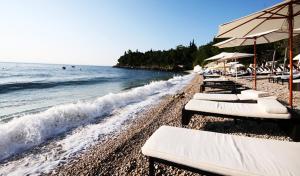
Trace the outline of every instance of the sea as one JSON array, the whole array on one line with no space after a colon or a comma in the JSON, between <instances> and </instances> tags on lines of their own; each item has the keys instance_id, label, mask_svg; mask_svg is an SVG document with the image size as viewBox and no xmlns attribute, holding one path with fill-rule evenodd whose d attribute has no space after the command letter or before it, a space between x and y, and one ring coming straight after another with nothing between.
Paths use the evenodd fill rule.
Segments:
<instances>
[{"instance_id":1,"label":"sea","mask_svg":"<svg viewBox=\"0 0 300 176\"><path fill-rule=\"evenodd\" d=\"M105 66L93 66L71 65L13 63L0 63L0 175L36 175L49 172L58 166L77 156L90 147L125 129L127 124L140 116L137 115L152 105L157 104L164 96L176 94L191 81L195 75L191 74L116 68Z\"/></svg>"}]
</instances>

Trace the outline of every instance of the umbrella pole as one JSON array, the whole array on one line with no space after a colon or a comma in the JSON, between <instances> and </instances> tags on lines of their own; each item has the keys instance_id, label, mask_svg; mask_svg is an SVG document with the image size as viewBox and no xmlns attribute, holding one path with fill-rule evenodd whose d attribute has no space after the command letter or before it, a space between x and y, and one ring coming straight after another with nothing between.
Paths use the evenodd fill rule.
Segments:
<instances>
[{"instance_id":1,"label":"umbrella pole","mask_svg":"<svg viewBox=\"0 0 300 176\"><path fill-rule=\"evenodd\" d=\"M256 51L256 38L254 38L254 90L258 89L257 88L256 81L256 56L257 58Z\"/></svg>"},{"instance_id":2,"label":"umbrella pole","mask_svg":"<svg viewBox=\"0 0 300 176\"><path fill-rule=\"evenodd\" d=\"M224 62L224 66L223 64L224 68L224 72L223 74L226 78L226 73L225 60Z\"/></svg>"},{"instance_id":3,"label":"umbrella pole","mask_svg":"<svg viewBox=\"0 0 300 176\"><path fill-rule=\"evenodd\" d=\"M287 57L287 48L285 48L285 55L284 60L283 69L282 76L283 76L285 72L285 68Z\"/></svg>"},{"instance_id":4,"label":"umbrella pole","mask_svg":"<svg viewBox=\"0 0 300 176\"><path fill-rule=\"evenodd\" d=\"M274 73L274 69L275 65L274 67L275 63L274 64L275 60L276 50L275 48L273 55L272 66L271 75L275 74Z\"/></svg>"},{"instance_id":5,"label":"umbrella pole","mask_svg":"<svg viewBox=\"0 0 300 176\"><path fill-rule=\"evenodd\" d=\"M236 83L237 81L237 73L238 69L237 66L235 70L236 74ZM235 61L236 63L236 58Z\"/></svg>"},{"instance_id":6,"label":"umbrella pole","mask_svg":"<svg viewBox=\"0 0 300 176\"><path fill-rule=\"evenodd\" d=\"M288 18L289 32L289 52L290 70L289 89L289 104L292 109L293 107L293 4L291 3L289 3L288 8L289 14Z\"/></svg>"}]
</instances>

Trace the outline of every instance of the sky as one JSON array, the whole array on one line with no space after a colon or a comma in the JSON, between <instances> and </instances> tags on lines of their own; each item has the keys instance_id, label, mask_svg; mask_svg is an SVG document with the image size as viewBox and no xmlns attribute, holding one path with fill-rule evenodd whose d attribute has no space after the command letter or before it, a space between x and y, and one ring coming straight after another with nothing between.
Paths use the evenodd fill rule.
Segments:
<instances>
[{"instance_id":1,"label":"sky","mask_svg":"<svg viewBox=\"0 0 300 176\"><path fill-rule=\"evenodd\" d=\"M210 42L216 34L218 29L218 25L236 19L280 2L282 0L0 0L0 62L18 62L41 63L69 64L88 65L115 65L118 59L128 49L141 51L154 50L167 50L175 47L179 45L188 45L193 38L198 46Z\"/></svg>"}]
</instances>

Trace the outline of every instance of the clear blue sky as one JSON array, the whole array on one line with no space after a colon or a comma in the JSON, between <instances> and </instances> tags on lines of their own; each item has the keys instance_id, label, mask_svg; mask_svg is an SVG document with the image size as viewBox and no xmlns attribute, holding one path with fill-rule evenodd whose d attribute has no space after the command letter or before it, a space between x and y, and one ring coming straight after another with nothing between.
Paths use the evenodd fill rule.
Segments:
<instances>
[{"instance_id":1,"label":"clear blue sky","mask_svg":"<svg viewBox=\"0 0 300 176\"><path fill-rule=\"evenodd\" d=\"M19 62L50 63L77 64L100 65L113 65L117 63L117 59L128 49L144 51L152 49L157 50L169 49L181 44L186 45L194 38L197 45L202 45L212 40L218 29L218 25L249 14L282 1L280 0L0 0L0 61Z\"/></svg>"}]
</instances>

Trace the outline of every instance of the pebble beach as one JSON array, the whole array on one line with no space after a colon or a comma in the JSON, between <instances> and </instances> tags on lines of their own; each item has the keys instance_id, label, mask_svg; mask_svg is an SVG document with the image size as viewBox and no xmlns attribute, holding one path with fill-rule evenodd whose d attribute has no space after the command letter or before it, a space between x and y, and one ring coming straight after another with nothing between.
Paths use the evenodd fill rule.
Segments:
<instances>
[{"instance_id":1,"label":"pebble beach","mask_svg":"<svg viewBox=\"0 0 300 176\"><path fill-rule=\"evenodd\" d=\"M192 97L194 93L199 92L199 86L202 81L202 76L196 74L194 79L178 93L176 95L164 97L158 104L152 106L139 114L140 118L137 118L127 126L125 130L94 146L88 149L77 157L65 163L60 165L48 175L148 175L148 160L141 152L141 148L148 138L162 125L167 125L181 127L181 111L183 107ZM217 132L238 135L261 138L290 141L292 140L276 123L268 122L256 122L244 120L240 120L236 123L231 119L212 117L202 117L195 114L187 128ZM279 101L287 105L288 99L288 87L287 83L283 85L275 83L269 83L267 79L259 79L257 82L258 90L269 92L272 95L277 96ZM155 165L156 175L196 175L196 174L186 171L163 165ZM294 92L294 103L295 107L299 112L300 98L300 92ZM247 87L252 87L252 81L238 78L237 82L242 84ZM234 80L236 78L229 78Z\"/></svg>"}]
</instances>

